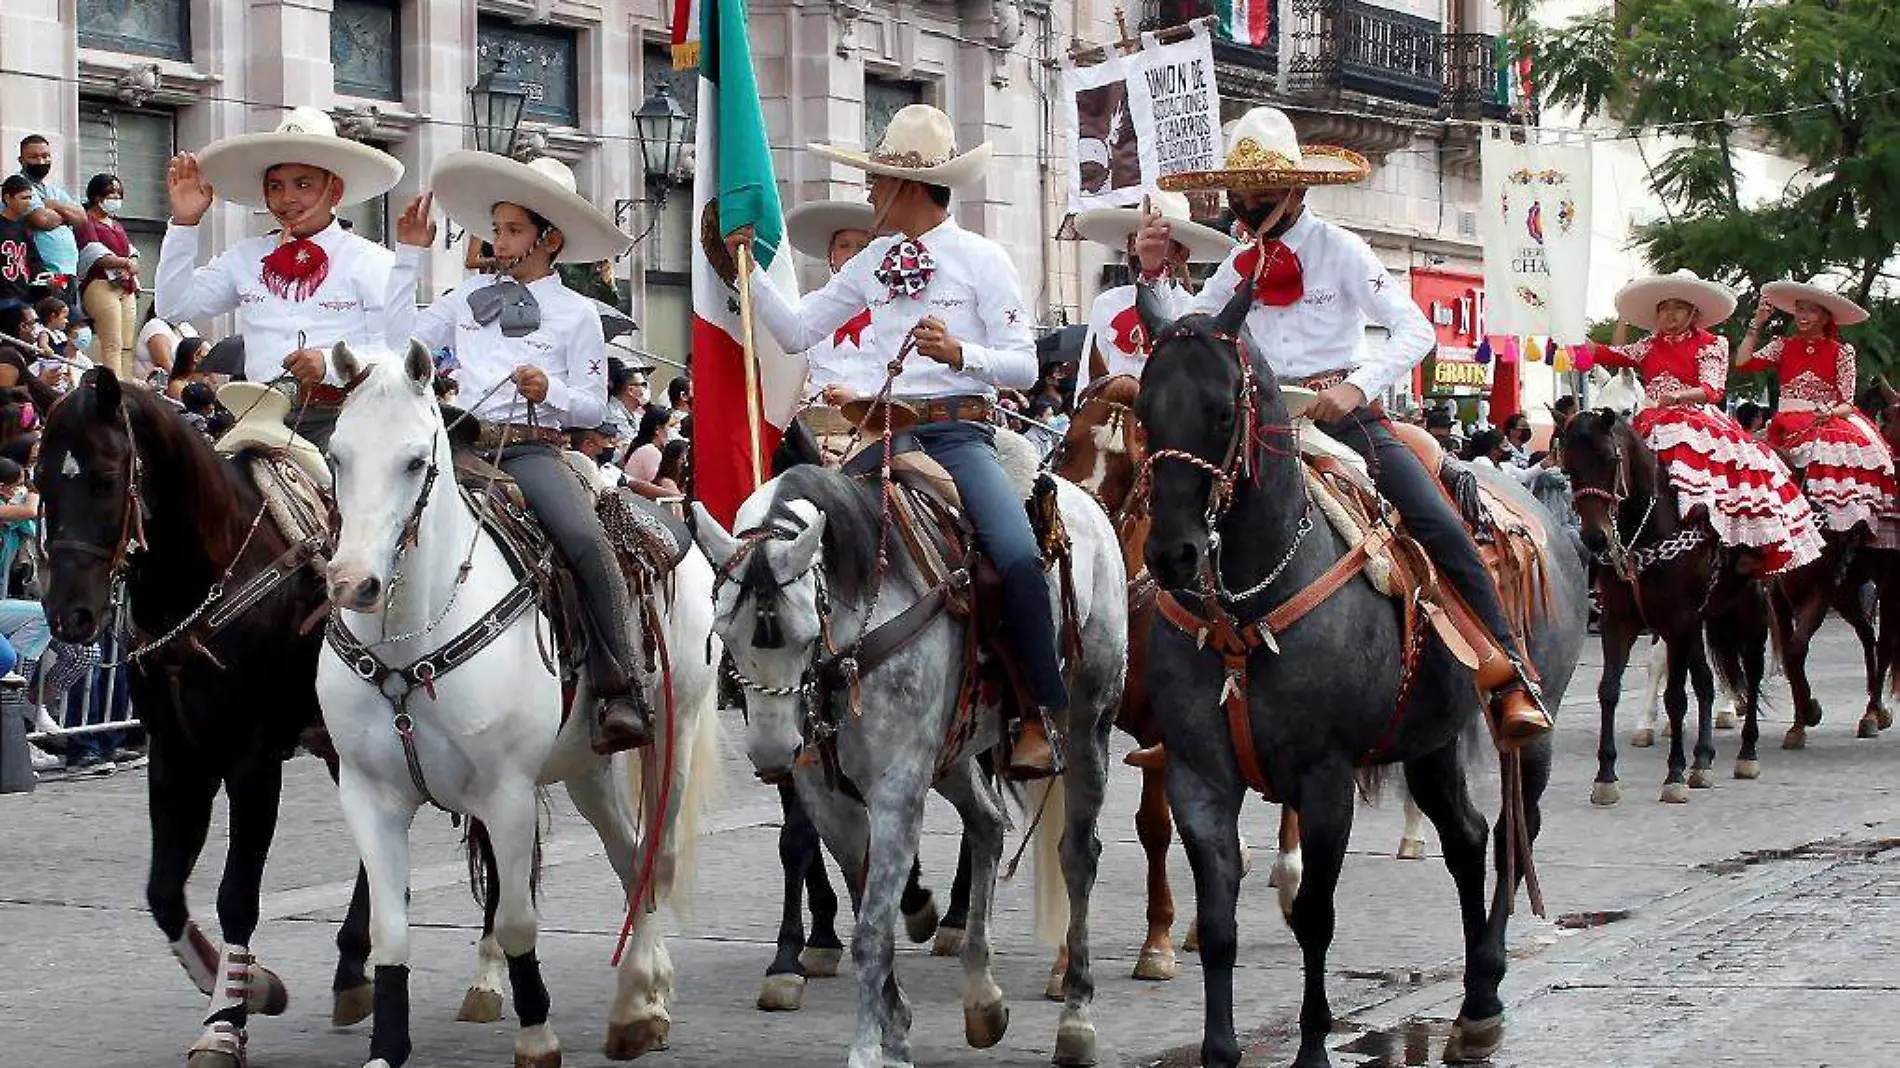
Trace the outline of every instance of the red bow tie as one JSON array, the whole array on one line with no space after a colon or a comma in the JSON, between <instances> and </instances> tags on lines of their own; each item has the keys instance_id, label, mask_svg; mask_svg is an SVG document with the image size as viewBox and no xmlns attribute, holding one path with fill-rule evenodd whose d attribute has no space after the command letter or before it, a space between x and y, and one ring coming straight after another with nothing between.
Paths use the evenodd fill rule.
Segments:
<instances>
[{"instance_id":1,"label":"red bow tie","mask_svg":"<svg viewBox=\"0 0 1900 1068\"><path fill-rule=\"evenodd\" d=\"M854 347L863 349L862 334L871 324L871 313L868 306L849 320L834 333L833 341L834 347L841 347L848 341Z\"/></svg>"},{"instance_id":2,"label":"red bow tie","mask_svg":"<svg viewBox=\"0 0 1900 1068\"><path fill-rule=\"evenodd\" d=\"M1254 244L1236 256L1235 267L1243 279L1256 278L1254 298L1256 303L1277 307L1289 306L1300 300L1304 294L1302 269L1298 256L1279 239ZM1267 257L1265 270L1259 268L1263 247Z\"/></svg>"},{"instance_id":3,"label":"red bow tie","mask_svg":"<svg viewBox=\"0 0 1900 1068\"><path fill-rule=\"evenodd\" d=\"M328 262L327 255L321 247L309 239L297 239L280 246L262 260L262 279L267 288L279 298L301 302L313 295L327 277Z\"/></svg>"},{"instance_id":4,"label":"red bow tie","mask_svg":"<svg viewBox=\"0 0 1900 1068\"><path fill-rule=\"evenodd\" d=\"M1138 307L1131 305L1112 318L1109 324L1113 335L1110 343L1122 352L1132 355L1139 353L1146 354L1149 348L1147 332L1141 320Z\"/></svg>"}]
</instances>

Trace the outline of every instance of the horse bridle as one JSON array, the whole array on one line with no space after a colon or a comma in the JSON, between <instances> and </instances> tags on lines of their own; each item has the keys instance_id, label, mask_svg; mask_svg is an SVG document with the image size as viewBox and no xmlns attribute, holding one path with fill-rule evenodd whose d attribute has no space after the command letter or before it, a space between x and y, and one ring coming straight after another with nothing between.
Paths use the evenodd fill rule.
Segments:
<instances>
[{"instance_id":1,"label":"horse bridle","mask_svg":"<svg viewBox=\"0 0 1900 1068\"><path fill-rule=\"evenodd\" d=\"M776 604L768 604L764 593L778 593L811 575L820 630L810 657L795 686L767 686L745 675L730 657L726 660L728 673L744 690L768 697L799 699L804 709L800 727L800 752L804 752L836 735L839 723L825 716L816 697L820 674L827 658L837 655L830 642L830 603L823 572L815 558L805 569L783 580L775 580L769 590L754 590L754 645L760 648L783 648L783 638L776 621ZM712 594L715 605L723 585L736 581L739 572L767 542L794 540L799 532L768 524L742 531L737 537L740 546L716 571ZM844 670L855 675L855 660L848 654L839 663ZM741 701L741 715L749 724L749 711Z\"/></svg>"},{"instance_id":2,"label":"horse bridle","mask_svg":"<svg viewBox=\"0 0 1900 1068\"><path fill-rule=\"evenodd\" d=\"M109 569L109 581L116 587L122 580L125 567L131 556L144 548L144 524L147 509L140 491L142 464L129 414L122 405L120 409L121 424L127 440L128 455L124 470L121 531L114 547L109 551L89 542L67 539L53 539L46 542L45 549L48 554L64 551L107 561Z\"/></svg>"}]
</instances>

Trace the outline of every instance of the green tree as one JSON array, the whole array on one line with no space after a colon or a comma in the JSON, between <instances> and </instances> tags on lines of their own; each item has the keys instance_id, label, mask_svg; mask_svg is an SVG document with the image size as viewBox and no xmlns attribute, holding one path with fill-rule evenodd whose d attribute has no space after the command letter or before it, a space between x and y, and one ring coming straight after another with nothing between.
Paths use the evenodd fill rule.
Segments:
<instances>
[{"instance_id":1,"label":"green tree","mask_svg":"<svg viewBox=\"0 0 1900 1068\"><path fill-rule=\"evenodd\" d=\"M1888 295L1900 242L1900 2L1880 0L1623 0L1560 27L1544 27L1531 22L1532 0L1505 0L1502 5L1531 53L1543 102L1578 109L1588 118L1609 118L1630 130L1668 125L1676 136L1667 152L1648 152L1649 184L1668 210L1665 219L1636 228L1635 241L1659 271L1687 267L1741 291L1744 308L1725 328L1738 340L1763 285L1783 277L1838 276L1846 293L1874 313L1871 322L1848 332L1861 352L1863 377L1900 364L1900 301ZM1764 201L1743 202L1736 154L1753 147L1795 159L1803 168L1784 190Z\"/></svg>"}]
</instances>

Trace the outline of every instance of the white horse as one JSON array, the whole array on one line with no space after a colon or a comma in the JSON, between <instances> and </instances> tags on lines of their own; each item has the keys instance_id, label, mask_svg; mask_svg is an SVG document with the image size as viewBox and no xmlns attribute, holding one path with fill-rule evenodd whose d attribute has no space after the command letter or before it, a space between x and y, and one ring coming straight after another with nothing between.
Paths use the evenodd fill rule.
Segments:
<instances>
[{"instance_id":1,"label":"white horse","mask_svg":"<svg viewBox=\"0 0 1900 1068\"><path fill-rule=\"evenodd\" d=\"M537 840L537 792L545 783L564 782L576 807L597 832L635 913L634 943L622 960L607 1035L606 1056L627 1060L666 1044L674 969L649 909L685 896L694 824L710 808L718 745L714 674L718 651L710 642L712 570L695 549L671 576L671 605L662 605L664 650L671 654L671 693L648 681L657 743L640 756L597 757L589 745L590 685L582 674L572 716L563 723L561 683L543 653L542 617L530 610L513 617L471 656L435 671L445 644L507 617L494 611L517 587L508 563L454 487L449 439L432 392L433 361L421 346L362 360L339 344L332 364L351 380L367 369L344 406L330 447L342 530L329 568L333 621L395 673L379 688L367 681L376 666L360 655L347 662L330 643L319 666L318 696L341 763L340 802L369 876L375 996L370 1068L399 1068L408 1056L408 831L417 809L428 800L482 822L491 841L499 891L493 939L504 958L521 1027L515 1045L516 1068L549 1068L560 1063L560 1042L547 1022L549 999L535 955L537 919L529 888ZM636 807L645 807L649 834L642 836ZM405 693L403 680L431 676Z\"/></svg>"},{"instance_id":2,"label":"white horse","mask_svg":"<svg viewBox=\"0 0 1900 1068\"><path fill-rule=\"evenodd\" d=\"M944 612L929 617L913 639L860 673L858 714L819 706L808 683L837 666L826 661L834 650L855 658L856 640L944 591L929 587L890 531L889 573L877 576L881 530L878 488L829 469L798 466L758 490L738 511L738 539L699 509L695 535L726 579L716 592L717 623L747 689L748 753L760 778L780 782L789 774L829 850L846 871L864 871L863 883L852 883L858 910L852 949L859 985L857 1028L848 1055L849 1068L891 1068L910 1064L910 1008L894 971L894 933L900 893L917 848L927 795L933 788L959 810L972 862L968 919L962 951L966 1040L977 1049L995 1045L1008 1027L1008 1006L992 974L989 923L1005 828L1004 806L974 759L997 742L996 714L980 708L950 760L941 763L965 673L965 625ZM1047 847L1060 830L1060 871L1066 886L1068 964L1054 1058L1057 1064L1095 1064L1094 988L1087 934L1088 908L1100 847L1096 826L1106 784L1108 743L1126 676L1127 601L1121 552L1108 517L1081 489L1058 480L1058 504L1071 541L1082 649L1070 666L1071 706L1065 718L1067 767L1057 789L1039 792L1038 859L1038 926L1046 935L1062 924ZM862 805L826 781L833 754L838 777L856 785ZM835 728L835 748L825 756L822 735ZM1058 605L1057 577L1050 575L1051 595Z\"/></svg>"}]
</instances>

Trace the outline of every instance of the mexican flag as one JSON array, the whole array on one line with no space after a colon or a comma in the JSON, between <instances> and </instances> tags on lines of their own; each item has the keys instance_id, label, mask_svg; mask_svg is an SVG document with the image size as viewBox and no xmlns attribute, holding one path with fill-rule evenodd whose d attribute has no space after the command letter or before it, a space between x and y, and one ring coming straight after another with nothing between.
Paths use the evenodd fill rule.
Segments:
<instances>
[{"instance_id":1,"label":"mexican flag","mask_svg":"<svg viewBox=\"0 0 1900 1068\"><path fill-rule=\"evenodd\" d=\"M692 330L694 493L714 517L730 528L739 505L756 489L755 469L769 474L769 457L796 408L805 377L805 360L779 351L761 324L755 324L754 352L758 360L759 457L754 458L739 296L715 271L698 236L709 207L715 202L722 236L750 224L756 233L755 255L784 295L798 292L789 255L779 255L784 239L784 223L753 66L743 0L676 0L673 51L675 69L699 69L692 266L693 319Z\"/></svg>"},{"instance_id":2,"label":"mexican flag","mask_svg":"<svg viewBox=\"0 0 1900 1068\"><path fill-rule=\"evenodd\" d=\"M1217 0L1216 7L1219 35L1228 40L1258 48L1266 46L1271 31L1272 7L1278 0Z\"/></svg>"}]
</instances>

